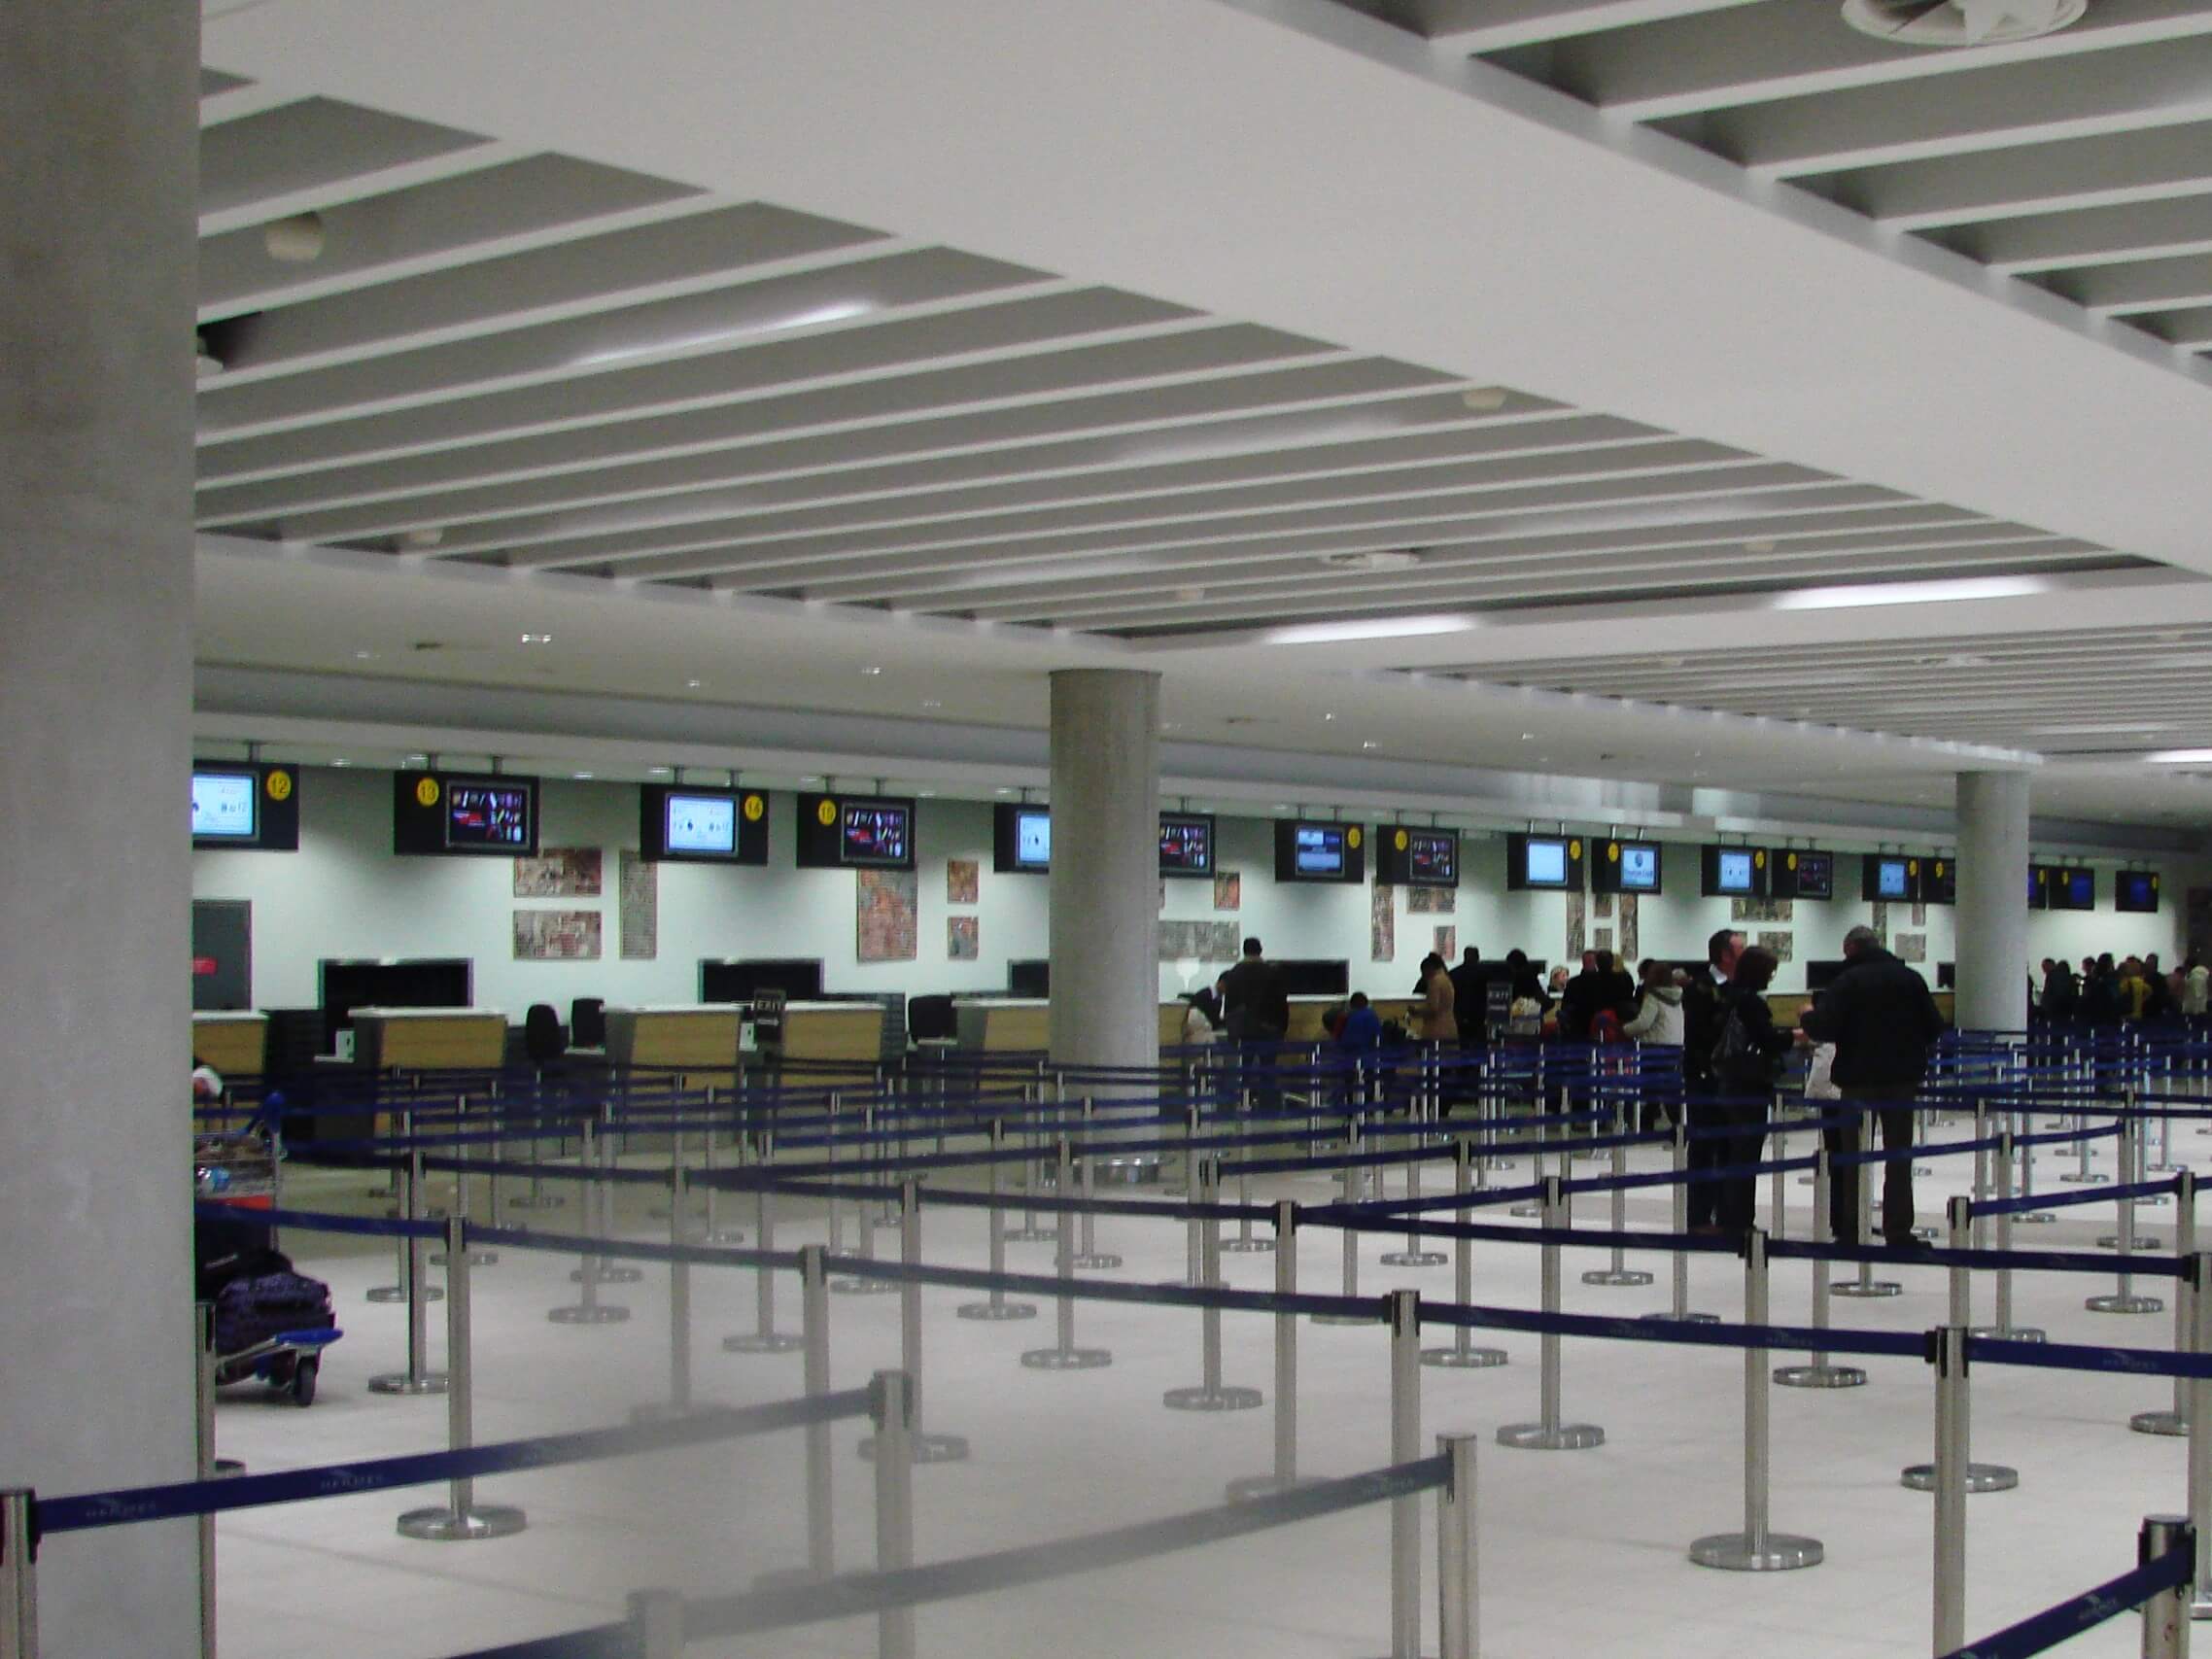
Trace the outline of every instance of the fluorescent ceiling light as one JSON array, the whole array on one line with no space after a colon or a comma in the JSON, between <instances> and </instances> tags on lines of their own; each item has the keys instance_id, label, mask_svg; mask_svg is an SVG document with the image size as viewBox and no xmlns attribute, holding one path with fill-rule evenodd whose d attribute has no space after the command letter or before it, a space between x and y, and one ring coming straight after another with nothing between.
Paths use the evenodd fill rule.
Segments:
<instances>
[{"instance_id":1,"label":"fluorescent ceiling light","mask_svg":"<svg viewBox=\"0 0 2212 1659\"><path fill-rule=\"evenodd\" d=\"M2212 749L2194 748L2149 752L2140 757L2144 762L2161 765L2192 765L2212 763Z\"/></svg>"},{"instance_id":2,"label":"fluorescent ceiling light","mask_svg":"<svg viewBox=\"0 0 2212 1659\"><path fill-rule=\"evenodd\" d=\"M775 319L591 352L572 359L572 366L581 367L706 348L753 335L818 326L866 315L877 308L869 302L849 301L824 305Z\"/></svg>"},{"instance_id":3,"label":"fluorescent ceiling light","mask_svg":"<svg viewBox=\"0 0 2212 1659\"><path fill-rule=\"evenodd\" d=\"M2173 726L2169 723L2135 721L2127 722L2087 723L2046 726L2032 729L2032 736L2074 736L2148 734L2173 730Z\"/></svg>"},{"instance_id":4,"label":"fluorescent ceiling light","mask_svg":"<svg viewBox=\"0 0 2212 1659\"><path fill-rule=\"evenodd\" d=\"M2027 597L2052 591L2049 578L2029 575L2009 575L1912 582L1873 583L1810 588L1778 594L1771 601L1771 607L1780 610L1818 609Z\"/></svg>"},{"instance_id":5,"label":"fluorescent ceiling light","mask_svg":"<svg viewBox=\"0 0 2212 1659\"><path fill-rule=\"evenodd\" d=\"M1289 626L1265 631L1262 643L1281 645L1337 642L1440 635L1471 631L1477 623L1469 616L1431 614Z\"/></svg>"}]
</instances>

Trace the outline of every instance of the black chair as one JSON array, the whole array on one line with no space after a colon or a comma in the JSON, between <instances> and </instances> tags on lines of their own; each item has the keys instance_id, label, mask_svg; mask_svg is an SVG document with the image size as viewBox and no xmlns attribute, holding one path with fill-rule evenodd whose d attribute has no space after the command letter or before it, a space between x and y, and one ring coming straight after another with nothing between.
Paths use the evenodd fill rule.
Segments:
<instances>
[{"instance_id":1,"label":"black chair","mask_svg":"<svg viewBox=\"0 0 2212 1659\"><path fill-rule=\"evenodd\" d=\"M525 1049L531 1065L542 1074L553 1068L568 1051L568 1036L561 1024L557 1012L550 1004L533 1004L527 1012L524 1032Z\"/></svg>"},{"instance_id":2,"label":"black chair","mask_svg":"<svg viewBox=\"0 0 2212 1659\"><path fill-rule=\"evenodd\" d=\"M570 1020L570 1041L575 1048L604 1049L606 1043L606 1028L604 1011L604 999L593 997L572 998Z\"/></svg>"},{"instance_id":3,"label":"black chair","mask_svg":"<svg viewBox=\"0 0 2212 1659\"><path fill-rule=\"evenodd\" d=\"M914 1042L946 1041L957 1037L957 1024L952 998L949 993L911 996L907 1005L908 1033Z\"/></svg>"}]
</instances>

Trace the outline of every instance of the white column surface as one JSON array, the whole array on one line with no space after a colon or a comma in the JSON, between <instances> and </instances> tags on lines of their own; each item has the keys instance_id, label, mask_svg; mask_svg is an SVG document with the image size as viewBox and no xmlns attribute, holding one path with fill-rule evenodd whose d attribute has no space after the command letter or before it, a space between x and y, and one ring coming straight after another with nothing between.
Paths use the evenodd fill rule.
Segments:
<instances>
[{"instance_id":1,"label":"white column surface","mask_svg":"<svg viewBox=\"0 0 2212 1659\"><path fill-rule=\"evenodd\" d=\"M2029 863L2029 776L2022 772L1960 773L1956 780L1956 812L1959 828L1956 932L1956 1025L1963 1030L2017 1030L2025 1020L2028 968L2026 897Z\"/></svg>"}]
</instances>

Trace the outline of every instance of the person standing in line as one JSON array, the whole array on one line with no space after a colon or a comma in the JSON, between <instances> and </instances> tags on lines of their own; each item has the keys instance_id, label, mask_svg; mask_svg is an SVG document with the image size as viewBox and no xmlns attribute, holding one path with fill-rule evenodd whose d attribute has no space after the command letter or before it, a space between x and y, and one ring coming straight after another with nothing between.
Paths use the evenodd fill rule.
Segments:
<instances>
[{"instance_id":1,"label":"person standing in line","mask_svg":"<svg viewBox=\"0 0 2212 1659\"><path fill-rule=\"evenodd\" d=\"M1794 1043L1792 1035L1776 1028L1766 995L1780 963L1776 953L1755 946L1738 955L1723 999L1710 1066L1716 1095L1712 1117L1731 1131L1710 1143L1720 1149L1715 1166L1739 1169L1759 1161L1766 1137L1765 1125L1773 1108L1780 1064ZM1741 1241L1755 1218L1757 1176L1741 1172L1708 1185L1717 1187L1715 1226L1722 1234Z\"/></svg>"},{"instance_id":2,"label":"person standing in line","mask_svg":"<svg viewBox=\"0 0 2212 1659\"><path fill-rule=\"evenodd\" d=\"M2193 952L2186 958L2182 971L2182 985L2180 993L2181 1011L2194 1029L2198 1027L2208 1012L2212 1012L2212 968L2208 968L2199 956Z\"/></svg>"},{"instance_id":3,"label":"person standing in line","mask_svg":"<svg viewBox=\"0 0 2212 1659\"><path fill-rule=\"evenodd\" d=\"M1915 1100L1944 1023L1922 976L1889 952L1870 926L1850 928L1842 946L1847 966L1804 1012L1803 1026L1809 1039L1837 1047L1831 1074L1849 1121L1823 1132L1831 1158L1831 1228L1837 1243L1853 1246L1859 1242L1858 1216L1860 1166L1836 1161L1868 1144L1867 1115L1878 1120L1884 1150L1895 1154L1912 1146ZM1910 1158L1898 1158L1884 1163L1882 1226L1885 1242L1894 1250L1912 1249L1915 1207Z\"/></svg>"},{"instance_id":4,"label":"person standing in line","mask_svg":"<svg viewBox=\"0 0 2212 1659\"><path fill-rule=\"evenodd\" d=\"M1711 1061L1719 1027L1722 999L1745 945L1745 934L1724 927L1709 937L1707 970L1692 977L1683 993L1683 1077L1685 1120L1693 1129L1715 1126L1720 1121L1711 1105L1714 1089ZM1709 1233L1716 1231L1719 1195L1716 1184L1709 1179L1690 1182L1687 1204L1690 1230ZM1692 1138L1686 1155L1691 1173L1720 1166L1724 1150L1717 1137Z\"/></svg>"},{"instance_id":5,"label":"person standing in line","mask_svg":"<svg viewBox=\"0 0 2212 1659\"><path fill-rule=\"evenodd\" d=\"M1242 1084L1259 1107L1271 1112L1281 1105L1276 1060L1279 1047L1288 1035L1289 999L1280 971L1264 959L1262 940L1250 936L1243 941L1242 960L1223 978L1224 1014L1228 1035L1238 1048Z\"/></svg>"},{"instance_id":6,"label":"person standing in line","mask_svg":"<svg viewBox=\"0 0 2212 1659\"><path fill-rule=\"evenodd\" d=\"M1439 1063L1459 1039L1455 987L1441 956L1432 951L1422 962L1419 999L1407 1009L1408 1029L1416 1041L1435 1047Z\"/></svg>"}]
</instances>

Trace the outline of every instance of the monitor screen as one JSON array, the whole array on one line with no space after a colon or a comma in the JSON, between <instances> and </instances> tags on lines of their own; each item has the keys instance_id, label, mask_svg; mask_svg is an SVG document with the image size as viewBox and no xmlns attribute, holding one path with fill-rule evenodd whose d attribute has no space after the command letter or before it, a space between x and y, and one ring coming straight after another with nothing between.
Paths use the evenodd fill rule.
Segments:
<instances>
[{"instance_id":1,"label":"monitor screen","mask_svg":"<svg viewBox=\"0 0 2212 1659\"><path fill-rule=\"evenodd\" d=\"M445 841L448 847L527 850L535 841L532 819L532 791L528 786L486 780L453 780L446 789Z\"/></svg>"},{"instance_id":2,"label":"monitor screen","mask_svg":"<svg viewBox=\"0 0 2212 1659\"><path fill-rule=\"evenodd\" d=\"M1568 850L1565 843L1559 840L1531 838L1526 844L1524 880L1528 885L1538 887L1564 887L1568 881Z\"/></svg>"},{"instance_id":3,"label":"monitor screen","mask_svg":"<svg viewBox=\"0 0 2212 1659\"><path fill-rule=\"evenodd\" d=\"M1723 893L1746 894L1751 891L1753 881L1752 855L1749 849L1722 849L1717 856L1716 884Z\"/></svg>"},{"instance_id":4,"label":"monitor screen","mask_svg":"<svg viewBox=\"0 0 2212 1659\"><path fill-rule=\"evenodd\" d=\"M1456 885L1458 881L1457 861L1458 840L1456 833L1411 831L1408 837L1407 860L1410 880L1418 884Z\"/></svg>"},{"instance_id":5,"label":"monitor screen","mask_svg":"<svg viewBox=\"0 0 2212 1659\"><path fill-rule=\"evenodd\" d=\"M1295 831L1296 868L1300 876L1336 876L1342 874L1345 866L1345 847L1343 832L1339 827L1301 823Z\"/></svg>"},{"instance_id":6,"label":"monitor screen","mask_svg":"<svg viewBox=\"0 0 2212 1659\"><path fill-rule=\"evenodd\" d=\"M2123 870L2117 874L2115 881L2115 907L2119 912L2155 913L2159 908L2159 879L2152 871Z\"/></svg>"},{"instance_id":7,"label":"monitor screen","mask_svg":"<svg viewBox=\"0 0 2212 1659\"><path fill-rule=\"evenodd\" d=\"M1833 878L1834 874L1833 855L1825 851L1797 850L1775 854L1779 868L1789 890L1784 896L1815 900L1832 900L1834 890Z\"/></svg>"},{"instance_id":8,"label":"monitor screen","mask_svg":"<svg viewBox=\"0 0 2212 1659\"><path fill-rule=\"evenodd\" d=\"M2032 866L2027 875L2027 901L2030 909L2042 909L2046 908L2044 872Z\"/></svg>"},{"instance_id":9,"label":"monitor screen","mask_svg":"<svg viewBox=\"0 0 2212 1659\"><path fill-rule=\"evenodd\" d=\"M911 811L907 807L874 803L850 803L845 807L842 822L841 857L846 864L903 867L912 860Z\"/></svg>"},{"instance_id":10,"label":"monitor screen","mask_svg":"<svg viewBox=\"0 0 2212 1659\"><path fill-rule=\"evenodd\" d=\"M1622 844L1620 850L1619 883L1622 890L1637 892L1657 891L1660 880L1658 847L1644 844Z\"/></svg>"},{"instance_id":11,"label":"monitor screen","mask_svg":"<svg viewBox=\"0 0 2212 1659\"><path fill-rule=\"evenodd\" d=\"M1904 899L1909 891L1907 864L1903 859L1883 858L1877 862L1876 893L1883 899Z\"/></svg>"},{"instance_id":12,"label":"monitor screen","mask_svg":"<svg viewBox=\"0 0 2212 1659\"><path fill-rule=\"evenodd\" d=\"M1211 876L1214 866L1212 854L1215 821L1211 815L1162 812L1159 821L1158 868L1161 876Z\"/></svg>"},{"instance_id":13,"label":"monitor screen","mask_svg":"<svg viewBox=\"0 0 2212 1659\"><path fill-rule=\"evenodd\" d=\"M729 795L696 795L672 792L664 800L665 847L670 853L731 854L737 847L737 801Z\"/></svg>"},{"instance_id":14,"label":"monitor screen","mask_svg":"<svg viewBox=\"0 0 2212 1659\"><path fill-rule=\"evenodd\" d=\"M229 772L194 770L191 776L191 835L196 839L250 842L258 837L259 775L254 771Z\"/></svg>"},{"instance_id":15,"label":"monitor screen","mask_svg":"<svg viewBox=\"0 0 2212 1659\"><path fill-rule=\"evenodd\" d=\"M1015 861L1020 867L1028 869L1047 869L1050 865L1052 847L1052 823L1049 809L1027 809L1017 812L1014 825L1015 845Z\"/></svg>"},{"instance_id":16,"label":"monitor screen","mask_svg":"<svg viewBox=\"0 0 2212 1659\"><path fill-rule=\"evenodd\" d=\"M2084 868L2067 872L2068 898L2072 908L2090 910L2095 907L2095 879L2093 870Z\"/></svg>"}]
</instances>

